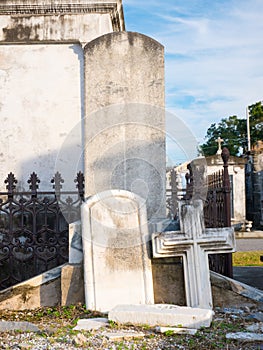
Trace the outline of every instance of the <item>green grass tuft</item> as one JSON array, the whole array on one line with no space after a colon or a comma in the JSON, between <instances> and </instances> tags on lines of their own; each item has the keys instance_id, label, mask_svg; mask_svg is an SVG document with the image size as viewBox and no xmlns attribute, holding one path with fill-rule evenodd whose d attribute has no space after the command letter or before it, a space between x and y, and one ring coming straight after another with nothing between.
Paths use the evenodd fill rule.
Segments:
<instances>
[{"instance_id":1,"label":"green grass tuft","mask_svg":"<svg viewBox=\"0 0 263 350\"><path fill-rule=\"evenodd\" d=\"M257 251L239 252L233 253L233 266L263 266L263 262L260 261L260 256L263 256L263 251L261 250L262 251Z\"/></svg>"}]
</instances>

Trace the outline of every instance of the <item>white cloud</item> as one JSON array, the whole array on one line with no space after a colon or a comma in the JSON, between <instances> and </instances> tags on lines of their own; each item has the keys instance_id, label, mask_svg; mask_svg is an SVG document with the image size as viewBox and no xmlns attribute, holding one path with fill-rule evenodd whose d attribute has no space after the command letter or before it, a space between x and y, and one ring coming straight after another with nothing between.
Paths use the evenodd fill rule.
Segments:
<instances>
[{"instance_id":1,"label":"white cloud","mask_svg":"<svg viewBox=\"0 0 263 350\"><path fill-rule=\"evenodd\" d=\"M246 106L263 99L263 23L262 19L263 7L263 0L190 0L186 1L180 0L147 1L135 0L124 0L124 10L127 3L128 9L126 22L132 24L132 30L140 31L159 40L165 46L166 56L166 84L167 108L183 119L199 140L203 139L210 124L230 115L245 117L245 110ZM139 14L135 16L137 9Z\"/></svg>"}]
</instances>

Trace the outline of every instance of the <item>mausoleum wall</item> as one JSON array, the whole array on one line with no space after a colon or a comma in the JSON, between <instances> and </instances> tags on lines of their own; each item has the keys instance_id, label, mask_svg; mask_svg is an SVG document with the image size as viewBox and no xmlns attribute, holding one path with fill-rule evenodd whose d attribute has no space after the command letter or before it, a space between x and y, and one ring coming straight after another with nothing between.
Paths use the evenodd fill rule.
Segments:
<instances>
[{"instance_id":1,"label":"mausoleum wall","mask_svg":"<svg viewBox=\"0 0 263 350\"><path fill-rule=\"evenodd\" d=\"M23 190L28 188L27 181L31 173L35 171L41 180L40 190L51 190L50 181L56 170L61 171L65 182L64 190L75 190L74 178L77 171L82 170L81 124L84 117L84 69L82 45L106 33L125 29L121 0L105 1L80 0L55 1L47 0L43 1L31 0L5 0L0 3L0 90L1 98L0 107L1 129L0 148L0 191L6 190L4 181L8 173L12 171L18 180L18 187Z\"/></svg>"}]
</instances>

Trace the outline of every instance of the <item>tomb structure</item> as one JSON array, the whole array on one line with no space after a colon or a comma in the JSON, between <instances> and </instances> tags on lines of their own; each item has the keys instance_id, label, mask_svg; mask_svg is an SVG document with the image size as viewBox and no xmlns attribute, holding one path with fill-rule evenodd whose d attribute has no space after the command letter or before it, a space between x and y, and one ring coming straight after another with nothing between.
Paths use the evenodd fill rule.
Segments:
<instances>
[{"instance_id":1,"label":"tomb structure","mask_svg":"<svg viewBox=\"0 0 263 350\"><path fill-rule=\"evenodd\" d=\"M1 125L1 149L5 150L0 156L0 190L5 190L4 181L8 173L12 171L18 180L18 189L24 190L27 186L27 180L33 171L37 173L41 179L41 190L51 190L50 180L58 169L65 181L64 190L75 190L74 179L77 172L83 169L82 144L82 123L84 116L84 62L83 45L106 33L125 30L124 20L121 0L47 0L43 1L35 0L1 0L0 5L0 83L1 105L0 111Z\"/></svg>"}]
</instances>

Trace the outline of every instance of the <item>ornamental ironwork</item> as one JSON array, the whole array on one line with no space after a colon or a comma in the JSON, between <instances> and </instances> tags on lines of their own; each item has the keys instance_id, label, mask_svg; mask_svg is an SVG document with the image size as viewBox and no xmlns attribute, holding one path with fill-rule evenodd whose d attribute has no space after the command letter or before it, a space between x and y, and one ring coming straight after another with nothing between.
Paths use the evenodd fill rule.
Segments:
<instances>
[{"instance_id":1,"label":"ornamental ironwork","mask_svg":"<svg viewBox=\"0 0 263 350\"><path fill-rule=\"evenodd\" d=\"M21 192L17 190L17 179L13 173L9 173L5 181L6 187L6 192L0 192L0 290L16 284L63 264L68 261L68 224L80 219L80 206L84 196L84 175L79 171L75 180L77 191L62 191L62 185L64 181L60 173L56 173L51 181L53 189L52 191L39 191L40 180L34 171L28 179L29 190Z\"/></svg>"}]
</instances>

